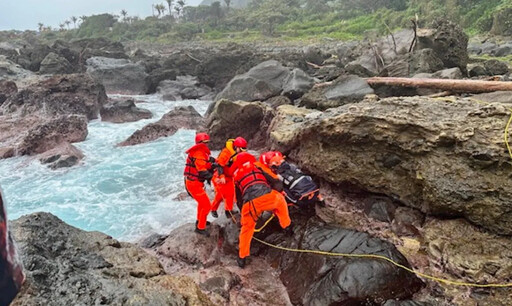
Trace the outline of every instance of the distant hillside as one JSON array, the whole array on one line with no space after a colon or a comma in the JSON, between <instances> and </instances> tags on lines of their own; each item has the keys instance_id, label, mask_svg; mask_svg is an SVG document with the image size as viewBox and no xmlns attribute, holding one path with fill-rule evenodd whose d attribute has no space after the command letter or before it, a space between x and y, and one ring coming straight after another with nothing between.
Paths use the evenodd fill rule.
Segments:
<instances>
[{"instance_id":1,"label":"distant hillside","mask_svg":"<svg viewBox=\"0 0 512 306\"><path fill-rule=\"evenodd\" d=\"M231 3L231 7L241 8L245 8L251 1L252 0L232 0ZM222 0L203 0L200 5L204 5L208 6L217 1L221 3L222 7L226 5L224 1Z\"/></svg>"}]
</instances>

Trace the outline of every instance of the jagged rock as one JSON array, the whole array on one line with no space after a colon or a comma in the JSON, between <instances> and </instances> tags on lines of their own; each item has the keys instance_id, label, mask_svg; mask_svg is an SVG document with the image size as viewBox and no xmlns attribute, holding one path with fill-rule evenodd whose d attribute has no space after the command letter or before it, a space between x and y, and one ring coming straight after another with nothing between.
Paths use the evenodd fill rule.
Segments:
<instances>
[{"instance_id":1,"label":"jagged rock","mask_svg":"<svg viewBox=\"0 0 512 306\"><path fill-rule=\"evenodd\" d=\"M62 76L55 76L46 80L40 81L28 87L9 97L0 107L0 113L7 114L16 114L19 116L24 116L36 114L45 118L66 114L78 114L87 116L88 119L94 119L98 118L99 110L101 106L108 100L103 86L86 75L78 74Z\"/></svg>"},{"instance_id":2,"label":"jagged rock","mask_svg":"<svg viewBox=\"0 0 512 306\"><path fill-rule=\"evenodd\" d=\"M0 79L9 80L17 80L27 78L33 75L33 72L26 70L19 65L12 61L8 59L4 56L0 54Z\"/></svg>"},{"instance_id":3,"label":"jagged rock","mask_svg":"<svg viewBox=\"0 0 512 306\"><path fill-rule=\"evenodd\" d=\"M145 81L147 77L144 66L140 63L132 63L131 61L124 59L115 59L103 57L92 57L86 61L87 65L87 73L105 86L107 92L112 93L135 94L145 94L147 90Z\"/></svg>"},{"instance_id":4,"label":"jagged rock","mask_svg":"<svg viewBox=\"0 0 512 306\"><path fill-rule=\"evenodd\" d=\"M195 305L211 305L209 298L197 289L193 292L192 288L198 288L193 282L188 282L188 288L180 289L181 285L174 277L163 275L163 270L156 259L130 243L121 243L104 234L97 232L86 232L70 226L49 213L35 213L21 218L12 222L12 232L20 247L20 251L26 270L27 280L13 305L34 305L38 304L55 305L75 305L79 303L85 305L105 304L134 305L144 304L157 305L187 305L187 301L195 301Z\"/></svg>"},{"instance_id":5,"label":"jagged rock","mask_svg":"<svg viewBox=\"0 0 512 306\"><path fill-rule=\"evenodd\" d=\"M153 70L149 73L149 74L146 79L146 82L147 94L151 94L156 92L159 85L162 81L169 80L176 80L177 75L175 69L170 69L158 68Z\"/></svg>"},{"instance_id":6,"label":"jagged rock","mask_svg":"<svg viewBox=\"0 0 512 306\"><path fill-rule=\"evenodd\" d=\"M323 82L328 82L334 80L340 76L347 73L352 74L354 74L359 75L356 73L346 72L344 68L339 67L336 65L323 65L322 67L318 69L314 72L313 76Z\"/></svg>"},{"instance_id":7,"label":"jagged rock","mask_svg":"<svg viewBox=\"0 0 512 306\"><path fill-rule=\"evenodd\" d=\"M191 106L186 107L178 107L164 115L159 121L150 124L137 131L124 141L117 145L120 146L128 146L140 144L152 141L162 137L166 137L174 135L179 128L190 129L196 129L201 130L204 126L204 118Z\"/></svg>"},{"instance_id":8,"label":"jagged rock","mask_svg":"<svg viewBox=\"0 0 512 306\"><path fill-rule=\"evenodd\" d=\"M374 196L366 199L365 204L365 213L371 218L384 222L391 222L394 220L395 216L396 207L388 197L382 197Z\"/></svg>"},{"instance_id":9,"label":"jagged rock","mask_svg":"<svg viewBox=\"0 0 512 306\"><path fill-rule=\"evenodd\" d=\"M262 101L278 95L282 92L284 83L290 73L289 69L283 66L278 62L274 60L270 60L262 63L252 68L246 73L235 77L229 82L224 90L217 95L216 99L218 100L222 99L250 101Z\"/></svg>"},{"instance_id":10,"label":"jagged rock","mask_svg":"<svg viewBox=\"0 0 512 306\"><path fill-rule=\"evenodd\" d=\"M332 83L334 84L320 88L314 88L309 92L303 96L299 104L301 106L314 109L323 110L335 107L349 103L359 102L363 99L365 95L374 93L373 89L368 85L366 81L356 76L351 75L347 76L342 76Z\"/></svg>"},{"instance_id":11,"label":"jagged rock","mask_svg":"<svg viewBox=\"0 0 512 306\"><path fill-rule=\"evenodd\" d=\"M167 80L160 83L157 90L163 97L164 100L168 100L172 101L188 99L196 99L205 100L210 99L213 95L212 89L205 85L199 84L197 77L187 76L178 76L175 81Z\"/></svg>"},{"instance_id":12,"label":"jagged rock","mask_svg":"<svg viewBox=\"0 0 512 306\"><path fill-rule=\"evenodd\" d=\"M396 234L406 236L415 236L419 234L419 228L421 228L424 222L425 218L424 214L417 210L411 208L405 207L397 207L394 213L394 219L392 223L392 229Z\"/></svg>"},{"instance_id":13,"label":"jagged rock","mask_svg":"<svg viewBox=\"0 0 512 306\"><path fill-rule=\"evenodd\" d=\"M212 112L208 118L207 128L210 135L210 149L219 149L224 147L226 139L233 138L240 136L245 138L249 143L249 148L253 149L262 148L266 141L266 135L268 127L274 115L272 108L261 102L245 102L241 101L235 102L223 99L216 102Z\"/></svg>"},{"instance_id":14,"label":"jagged rock","mask_svg":"<svg viewBox=\"0 0 512 306\"><path fill-rule=\"evenodd\" d=\"M344 69L349 74L356 75L360 77L372 77L376 75L370 71L363 66L359 64L347 64Z\"/></svg>"},{"instance_id":15,"label":"jagged rock","mask_svg":"<svg viewBox=\"0 0 512 306\"><path fill-rule=\"evenodd\" d=\"M428 302L421 302L408 300L404 301L394 300L388 300L382 305L385 306L434 306L434 305Z\"/></svg>"},{"instance_id":16,"label":"jagged rock","mask_svg":"<svg viewBox=\"0 0 512 306\"><path fill-rule=\"evenodd\" d=\"M432 49L421 49L412 53L408 53L399 57L394 61L385 67L381 74L382 76L399 77L410 77L419 73L432 73L443 69L443 62L436 55Z\"/></svg>"},{"instance_id":17,"label":"jagged rock","mask_svg":"<svg viewBox=\"0 0 512 306\"><path fill-rule=\"evenodd\" d=\"M42 164L48 164L48 167L54 170L56 169L63 168L71 167L77 164L82 160L84 156L82 152L77 148L69 143L64 143L51 150L45 152L39 156L39 159Z\"/></svg>"},{"instance_id":18,"label":"jagged rock","mask_svg":"<svg viewBox=\"0 0 512 306\"><path fill-rule=\"evenodd\" d=\"M276 109L280 106L283 105L290 105L294 103L287 97L285 96L275 96L277 97L273 97L265 101L264 102L268 105L274 109Z\"/></svg>"},{"instance_id":19,"label":"jagged rock","mask_svg":"<svg viewBox=\"0 0 512 306\"><path fill-rule=\"evenodd\" d=\"M489 76L490 75L504 75L510 72L507 64L504 62L492 59L493 60L488 60L484 62L484 66Z\"/></svg>"},{"instance_id":20,"label":"jagged rock","mask_svg":"<svg viewBox=\"0 0 512 306\"><path fill-rule=\"evenodd\" d=\"M50 52L43 60L40 65L39 74L67 74L73 72L73 68L66 58L52 52Z\"/></svg>"},{"instance_id":21,"label":"jagged rock","mask_svg":"<svg viewBox=\"0 0 512 306\"><path fill-rule=\"evenodd\" d=\"M291 252L284 253L270 249L267 256L271 261L279 263L280 277L287 288L292 303L306 305L354 305L366 303L377 303L382 300L409 298L422 287L422 282L412 274L380 260L366 259L362 260L323 256ZM382 255L402 264L408 265L407 260L395 248L392 244L372 237L365 233L342 229L334 226L325 225L316 218L312 218L304 224L294 228L294 234L292 238L285 238L283 234L273 234L264 239L268 242L282 246L287 247L338 253Z\"/></svg>"},{"instance_id":22,"label":"jagged rock","mask_svg":"<svg viewBox=\"0 0 512 306\"><path fill-rule=\"evenodd\" d=\"M319 65L321 65L326 59L330 57L330 55L329 54L325 54L322 49L319 48L314 46L306 46L303 51L304 53L304 59L309 62Z\"/></svg>"},{"instance_id":23,"label":"jagged rock","mask_svg":"<svg viewBox=\"0 0 512 306\"><path fill-rule=\"evenodd\" d=\"M507 169L512 165L504 143L503 136L504 126L510 115L507 107L499 104L484 105L468 100L458 100L452 103L426 98L412 97L408 98L392 98L343 106L306 121L298 130L296 139L288 140L295 145L289 155L292 159L301 161L301 168L318 177L335 184L350 182L373 192L385 194L411 207L416 208L427 214L464 217L474 223L501 234L511 234L509 209L512 202ZM399 163L385 163L392 154Z\"/></svg>"},{"instance_id":24,"label":"jagged rock","mask_svg":"<svg viewBox=\"0 0 512 306\"><path fill-rule=\"evenodd\" d=\"M41 63L44 59L52 50L49 46L40 43L36 43L31 45L24 45L23 48L19 49L19 54L16 59L16 63L23 67L25 69L35 72L39 71Z\"/></svg>"},{"instance_id":25,"label":"jagged rock","mask_svg":"<svg viewBox=\"0 0 512 306\"><path fill-rule=\"evenodd\" d=\"M465 74L468 61L467 45L468 47L468 37L459 25L447 20L440 19L433 22L430 29L422 29L418 30L417 44L416 49L432 48L437 57L442 60L444 67L449 68L458 67Z\"/></svg>"},{"instance_id":26,"label":"jagged rock","mask_svg":"<svg viewBox=\"0 0 512 306\"><path fill-rule=\"evenodd\" d=\"M449 220L441 220L431 219L424 224L424 237L426 249L433 262L443 262L444 270L450 273L461 276L470 282L483 283L505 283L508 278L509 272L512 268L509 259L511 255L512 240L507 237L492 234L484 231L470 224L466 221L461 219Z\"/></svg>"},{"instance_id":27,"label":"jagged rock","mask_svg":"<svg viewBox=\"0 0 512 306\"><path fill-rule=\"evenodd\" d=\"M10 81L6 81L0 80L0 106L6 101L8 97L18 92L18 89L15 82Z\"/></svg>"},{"instance_id":28,"label":"jagged rock","mask_svg":"<svg viewBox=\"0 0 512 306\"><path fill-rule=\"evenodd\" d=\"M129 57L125 53L123 44L119 42L115 42L103 37L99 37L97 38L86 38L75 40L70 41L71 48L78 51L82 54L82 60L86 60L92 57L104 57L118 59L125 59Z\"/></svg>"},{"instance_id":29,"label":"jagged rock","mask_svg":"<svg viewBox=\"0 0 512 306\"><path fill-rule=\"evenodd\" d=\"M494 50L491 51L491 54L497 57L504 57L509 55L512 54L512 43L505 43L505 44L497 46Z\"/></svg>"},{"instance_id":30,"label":"jagged rock","mask_svg":"<svg viewBox=\"0 0 512 306\"><path fill-rule=\"evenodd\" d=\"M62 144L67 143L79 142L85 140L88 133L87 130L87 120L85 117L77 115L65 115L47 121L30 129L17 148L18 155L30 155L42 153L52 149Z\"/></svg>"},{"instance_id":31,"label":"jagged rock","mask_svg":"<svg viewBox=\"0 0 512 306\"><path fill-rule=\"evenodd\" d=\"M114 123L121 123L137 121L139 120L152 118L152 114L151 111L137 107L136 107L134 99L128 99L126 100L112 100L107 104L102 106L100 110L101 120Z\"/></svg>"},{"instance_id":32,"label":"jagged rock","mask_svg":"<svg viewBox=\"0 0 512 306\"><path fill-rule=\"evenodd\" d=\"M469 70L469 76L472 77L484 76L488 75L488 73L486 69L483 66L479 65L475 65L469 66L468 64Z\"/></svg>"},{"instance_id":33,"label":"jagged rock","mask_svg":"<svg viewBox=\"0 0 512 306\"><path fill-rule=\"evenodd\" d=\"M301 97L313 87L314 83L314 79L312 78L300 69L296 68L289 73L288 77L284 80L284 84L282 87L282 95L286 96L293 100Z\"/></svg>"}]
</instances>

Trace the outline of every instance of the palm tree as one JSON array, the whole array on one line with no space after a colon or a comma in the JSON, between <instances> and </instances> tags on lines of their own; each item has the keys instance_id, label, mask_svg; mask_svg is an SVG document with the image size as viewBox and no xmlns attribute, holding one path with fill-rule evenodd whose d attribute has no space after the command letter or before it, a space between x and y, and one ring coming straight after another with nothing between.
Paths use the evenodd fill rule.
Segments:
<instances>
[{"instance_id":1,"label":"palm tree","mask_svg":"<svg viewBox=\"0 0 512 306\"><path fill-rule=\"evenodd\" d=\"M65 24L64 23L60 23L59 25L60 31L64 31L65 27Z\"/></svg>"},{"instance_id":2,"label":"palm tree","mask_svg":"<svg viewBox=\"0 0 512 306\"><path fill-rule=\"evenodd\" d=\"M84 15L79 17L81 21L82 24L87 18L88 17Z\"/></svg>"},{"instance_id":3,"label":"palm tree","mask_svg":"<svg viewBox=\"0 0 512 306\"><path fill-rule=\"evenodd\" d=\"M126 21L126 17L128 13L127 12L127 11L123 9L121 12L120 12L123 17L123 21Z\"/></svg>"},{"instance_id":4,"label":"palm tree","mask_svg":"<svg viewBox=\"0 0 512 306\"><path fill-rule=\"evenodd\" d=\"M76 23L78 19L77 17L73 16L70 18L74 25L74 28L76 28Z\"/></svg>"},{"instance_id":5,"label":"palm tree","mask_svg":"<svg viewBox=\"0 0 512 306\"><path fill-rule=\"evenodd\" d=\"M171 8L173 3L173 0L166 0L166 1L168 5L168 10L170 16L172 12Z\"/></svg>"},{"instance_id":6,"label":"palm tree","mask_svg":"<svg viewBox=\"0 0 512 306\"><path fill-rule=\"evenodd\" d=\"M178 0L177 2L177 6L175 6L175 10L177 11L178 16L180 16L180 12L184 10L183 9L186 4L184 0Z\"/></svg>"},{"instance_id":7,"label":"palm tree","mask_svg":"<svg viewBox=\"0 0 512 306\"><path fill-rule=\"evenodd\" d=\"M39 32L42 32L44 29L44 24L42 23L38 23L38 28Z\"/></svg>"},{"instance_id":8,"label":"palm tree","mask_svg":"<svg viewBox=\"0 0 512 306\"><path fill-rule=\"evenodd\" d=\"M69 26L71 22L68 20L67 20L64 22L68 28L69 30Z\"/></svg>"},{"instance_id":9,"label":"palm tree","mask_svg":"<svg viewBox=\"0 0 512 306\"><path fill-rule=\"evenodd\" d=\"M155 9L157 10L158 16L159 18L161 14L161 6L160 4L156 4L155 6L154 4Z\"/></svg>"},{"instance_id":10,"label":"palm tree","mask_svg":"<svg viewBox=\"0 0 512 306\"><path fill-rule=\"evenodd\" d=\"M231 0L224 0L225 3L227 7L228 12L229 11L231 2Z\"/></svg>"},{"instance_id":11,"label":"palm tree","mask_svg":"<svg viewBox=\"0 0 512 306\"><path fill-rule=\"evenodd\" d=\"M160 5L161 10L163 15L165 15L165 11L168 9L162 4L163 5Z\"/></svg>"}]
</instances>

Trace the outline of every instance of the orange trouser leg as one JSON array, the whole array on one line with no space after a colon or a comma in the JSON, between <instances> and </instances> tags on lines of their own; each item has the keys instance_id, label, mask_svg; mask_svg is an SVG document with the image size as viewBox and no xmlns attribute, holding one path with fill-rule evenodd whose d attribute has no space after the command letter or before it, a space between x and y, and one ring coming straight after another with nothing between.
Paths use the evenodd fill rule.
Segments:
<instances>
[{"instance_id":1,"label":"orange trouser leg","mask_svg":"<svg viewBox=\"0 0 512 306\"><path fill-rule=\"evenodd\" d=\"M198 204L197 210L197 214L196 219L197 217L198 222L197 229L205 229L206 225L207 217L210 211L211 207L210 199L206 193L204 187L204 183L198 181L194 181L186 180L186 188L188 191L197 202Z\"/></svg>"},{"instance_id":2,"label":"orange trouser leg","mask_svg":"<svg viewBox=\"0 0 512 306\"><path fill-rule=\"evenodd\" d=\"M234 205L235 189L234 184L232 178L226 178L226 184L219 184L215 185L215 198L212 204L212 211L216 211L219 207L222 200L224 200L225 204L225 210L232 210Z\"/></svg>"},{"instance_id":3,"label":"orange trouser leg","mask_svg":"<svg viewBox=\"0 0 512 306\"><path fill-rule=\"evenodd\" d=\"M287 204L283 195L273 189L272 192L257 198L250 202L244 204L242 211L241 225L242 226L239 238L239 257L244 258L250 255L250 246L254 231L257 219L263 211L271 211L278 217L281 228L287 228L291 223L290 217L289 217Z\"/></svg>"}]
</instances>

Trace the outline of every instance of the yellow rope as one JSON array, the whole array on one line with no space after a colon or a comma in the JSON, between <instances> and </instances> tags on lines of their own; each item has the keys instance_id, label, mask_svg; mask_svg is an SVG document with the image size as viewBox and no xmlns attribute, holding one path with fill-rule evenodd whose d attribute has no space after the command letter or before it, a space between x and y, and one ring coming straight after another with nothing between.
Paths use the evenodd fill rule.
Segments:
<instances>
[{"instance_id":1,"label":"yellow rope","mask_svg":"<svg viewBox=\"0 0 512 306\"><path fill-rule=\"evenodd\" d=\"M255 240L263 244L273 248L285 251L301 253L307 253L320 255L342 257L355 258L378 259L387 261L396 266L400 268L416 275L420 277L441 283L457 286L462 286L484 288L497 288L512 287L512 283L500 284L478 284L466 282L455 281L436 277L416 271L401 264L396 262L389 258L381 255L365 254L355 254L337 253L315 250L307 250L288 248L274 245L254 237Z\"/></svg>"}]
</instances>

